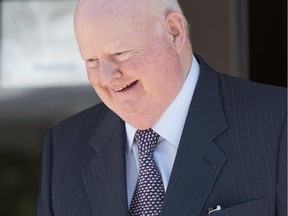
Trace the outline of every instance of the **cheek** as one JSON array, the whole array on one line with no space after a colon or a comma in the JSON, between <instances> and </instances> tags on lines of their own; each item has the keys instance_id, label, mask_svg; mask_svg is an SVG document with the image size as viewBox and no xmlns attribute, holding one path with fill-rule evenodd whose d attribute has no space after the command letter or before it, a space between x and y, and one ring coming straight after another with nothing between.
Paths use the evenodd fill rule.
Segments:
<instances>
[{"instance_id":1,"label":"cheek","mask_svg":"<svg viewBox=\"0 0 288 216\"><path fill-rule=\"evenodd\" d=\"M106 104L110 106L110 101L108 95L109 95L107 91L101 84L101 82L98 70L97 68L87 68L86 66L86 70L88 78L88 79L91 85L94 89L96 93L101 99Z\"/></svg>"},{"instance_id":2,"label":"cheek","mask_svg":"<svg viewBox=\"0 0 288 216\"><path fill-rule=\"evenodd\" d=\"M155 52L156 54L153 59L150 59L150 63L146 65L154 65L154 66L149 73L153 73L154 74L150 74L150 81L151 85L153 84L152 88L154 88L158 90L158 97L165 97L169 98L170 95L174 97L174 96L179 90L179 89L183 83L185 78L181 76L180 71L181 71L180 62L177 60L178 58L171 48L167 47L164 48L166 49L162 49L162 52Z\"/></svg>"},{"instance_id":3,"label":"cheek","mask_svg":"<svg viewBox=\"0 0 288 216\"><path fill-rule=\"evenodd\" d=\"M145 70L146 66L147 68L145 61L142 57L136 57L138 58L134 58L120 64L119 63L119 68L122 73L127 76L137 76L141 76ZM137 77L139 78L141 77Z\"/></svg>"},{"instance_id":4,"label":"cheek","mask_svg":"<svg viewBox=\"0 0 288 216\"><path fill-rule=\"evenodd\" d=\"M99 74L97 70L97 68L88 68L86 65L86 70L89 82L93 85L93 86L98 84L99 82Z\"/></svg>"}]
</instances>

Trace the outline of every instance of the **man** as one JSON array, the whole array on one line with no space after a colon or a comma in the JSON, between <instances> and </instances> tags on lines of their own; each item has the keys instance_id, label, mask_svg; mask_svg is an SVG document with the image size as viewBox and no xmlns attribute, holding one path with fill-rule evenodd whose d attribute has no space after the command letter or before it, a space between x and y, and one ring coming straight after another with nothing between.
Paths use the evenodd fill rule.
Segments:
<instances>
[{"instance_id":1,"label":"man","mask_svg":"<svg viewBox=\"0 0 288 216\"><path fill-rule=\"evenodd\" d=\"M176 0L81 0L76 8L74 24L76 36L82 58L85 62L89 80L103 103L77 114L54 127L47 136L44 148L42 187L38 208L38 215L76 215L172 215L219 215L258 216L287 215L286 204L286 91L280 88L240 80L216 73L199 56L194 56L189 39L186 21ZM142 149L148 141L139 134L143 132L157 143L152 158L143 158ZM149 159L149 169L144 165ZM157 202L153 200L154 192Z\"/></svg>"}]
</instances>

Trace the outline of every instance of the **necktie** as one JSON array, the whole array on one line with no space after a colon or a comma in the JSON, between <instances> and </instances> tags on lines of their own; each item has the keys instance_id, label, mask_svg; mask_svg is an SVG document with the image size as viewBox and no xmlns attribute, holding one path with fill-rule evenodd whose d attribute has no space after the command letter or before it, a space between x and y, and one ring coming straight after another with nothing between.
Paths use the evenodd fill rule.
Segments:
<instances>
[{"instance_id":1,"label":"necktie","mask_svg":"<svg viewBox=\"0 0 288 216\"><path fill-rule=\"evenodd\" d=\"M135 139L138 146L139 158L139 174L134 193L132 199L129 212L129 216L144 216L148 215L151 216L155 216L160 215L165 193L164 188L163 182L159 171L156 166L155 162L153 158L153 153L155 149L157 142L159 138L159 135L151 129L142 131L138 130L135 135Z\"/></svg>"}]
</instances>

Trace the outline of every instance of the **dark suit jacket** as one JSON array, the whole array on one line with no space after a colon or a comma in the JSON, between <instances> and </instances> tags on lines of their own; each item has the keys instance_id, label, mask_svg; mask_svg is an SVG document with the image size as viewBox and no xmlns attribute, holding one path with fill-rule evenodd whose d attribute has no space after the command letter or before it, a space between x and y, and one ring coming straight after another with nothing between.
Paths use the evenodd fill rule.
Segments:
<instances>
[{"instance_id":1,"label":"dark suit jacket","mask_svg":"<svg viewBox=\"0 0 288 216\"><path fill-rule=\"evenodd\" d=\"M208 208L221 205L224 210L209 214L213 216L286 216L286 179L287 173L286 164L286 89L241 80L216 73L202 60L198 56L201 68L200 75L190 107L167 190L161 215L169 216L203 216L208 214ZM44 149L42 185L38 208L38 216L54 215L59 216L126 216L128 211L126 184L125 146L126 140L124 122L104 105L99 104L68 119L54 127L47 136Z\"/></svg>"}]
</instances>

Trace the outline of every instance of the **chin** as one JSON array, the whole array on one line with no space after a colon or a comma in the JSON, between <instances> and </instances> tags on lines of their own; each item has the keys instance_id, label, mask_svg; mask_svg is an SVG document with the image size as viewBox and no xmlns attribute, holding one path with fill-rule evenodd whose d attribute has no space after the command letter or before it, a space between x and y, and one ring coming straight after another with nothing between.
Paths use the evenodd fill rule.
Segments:
<instances>
[{"instance_id":1,"label":"chin","mask_svg":"<svg viewBox=\"0 0 288 216\"><path fill-rule=\"evenodd\" d=\"M114 111L123 121L127 122L127 123L135 128L142 130L145 130L153 127L159 118L159 115L157 115L157 112L153 111L153 112L149 109L124 109L119 110L119 109Z\"/></svg>"},{"instance_id":2,"label":"chin","mask_svg":"<svg viewBox=\"0 0 288 216\"><path fill-rule=\"evenodd\" d=\"M152 118L151 120L151 115L150 118L143 115L137 115L139 116L133 115L135 116L126 116L122 118L122 119L130 125L137 129L141 130L145 130L153 127L156 122Z\"/></svg>"}]
</instances>

